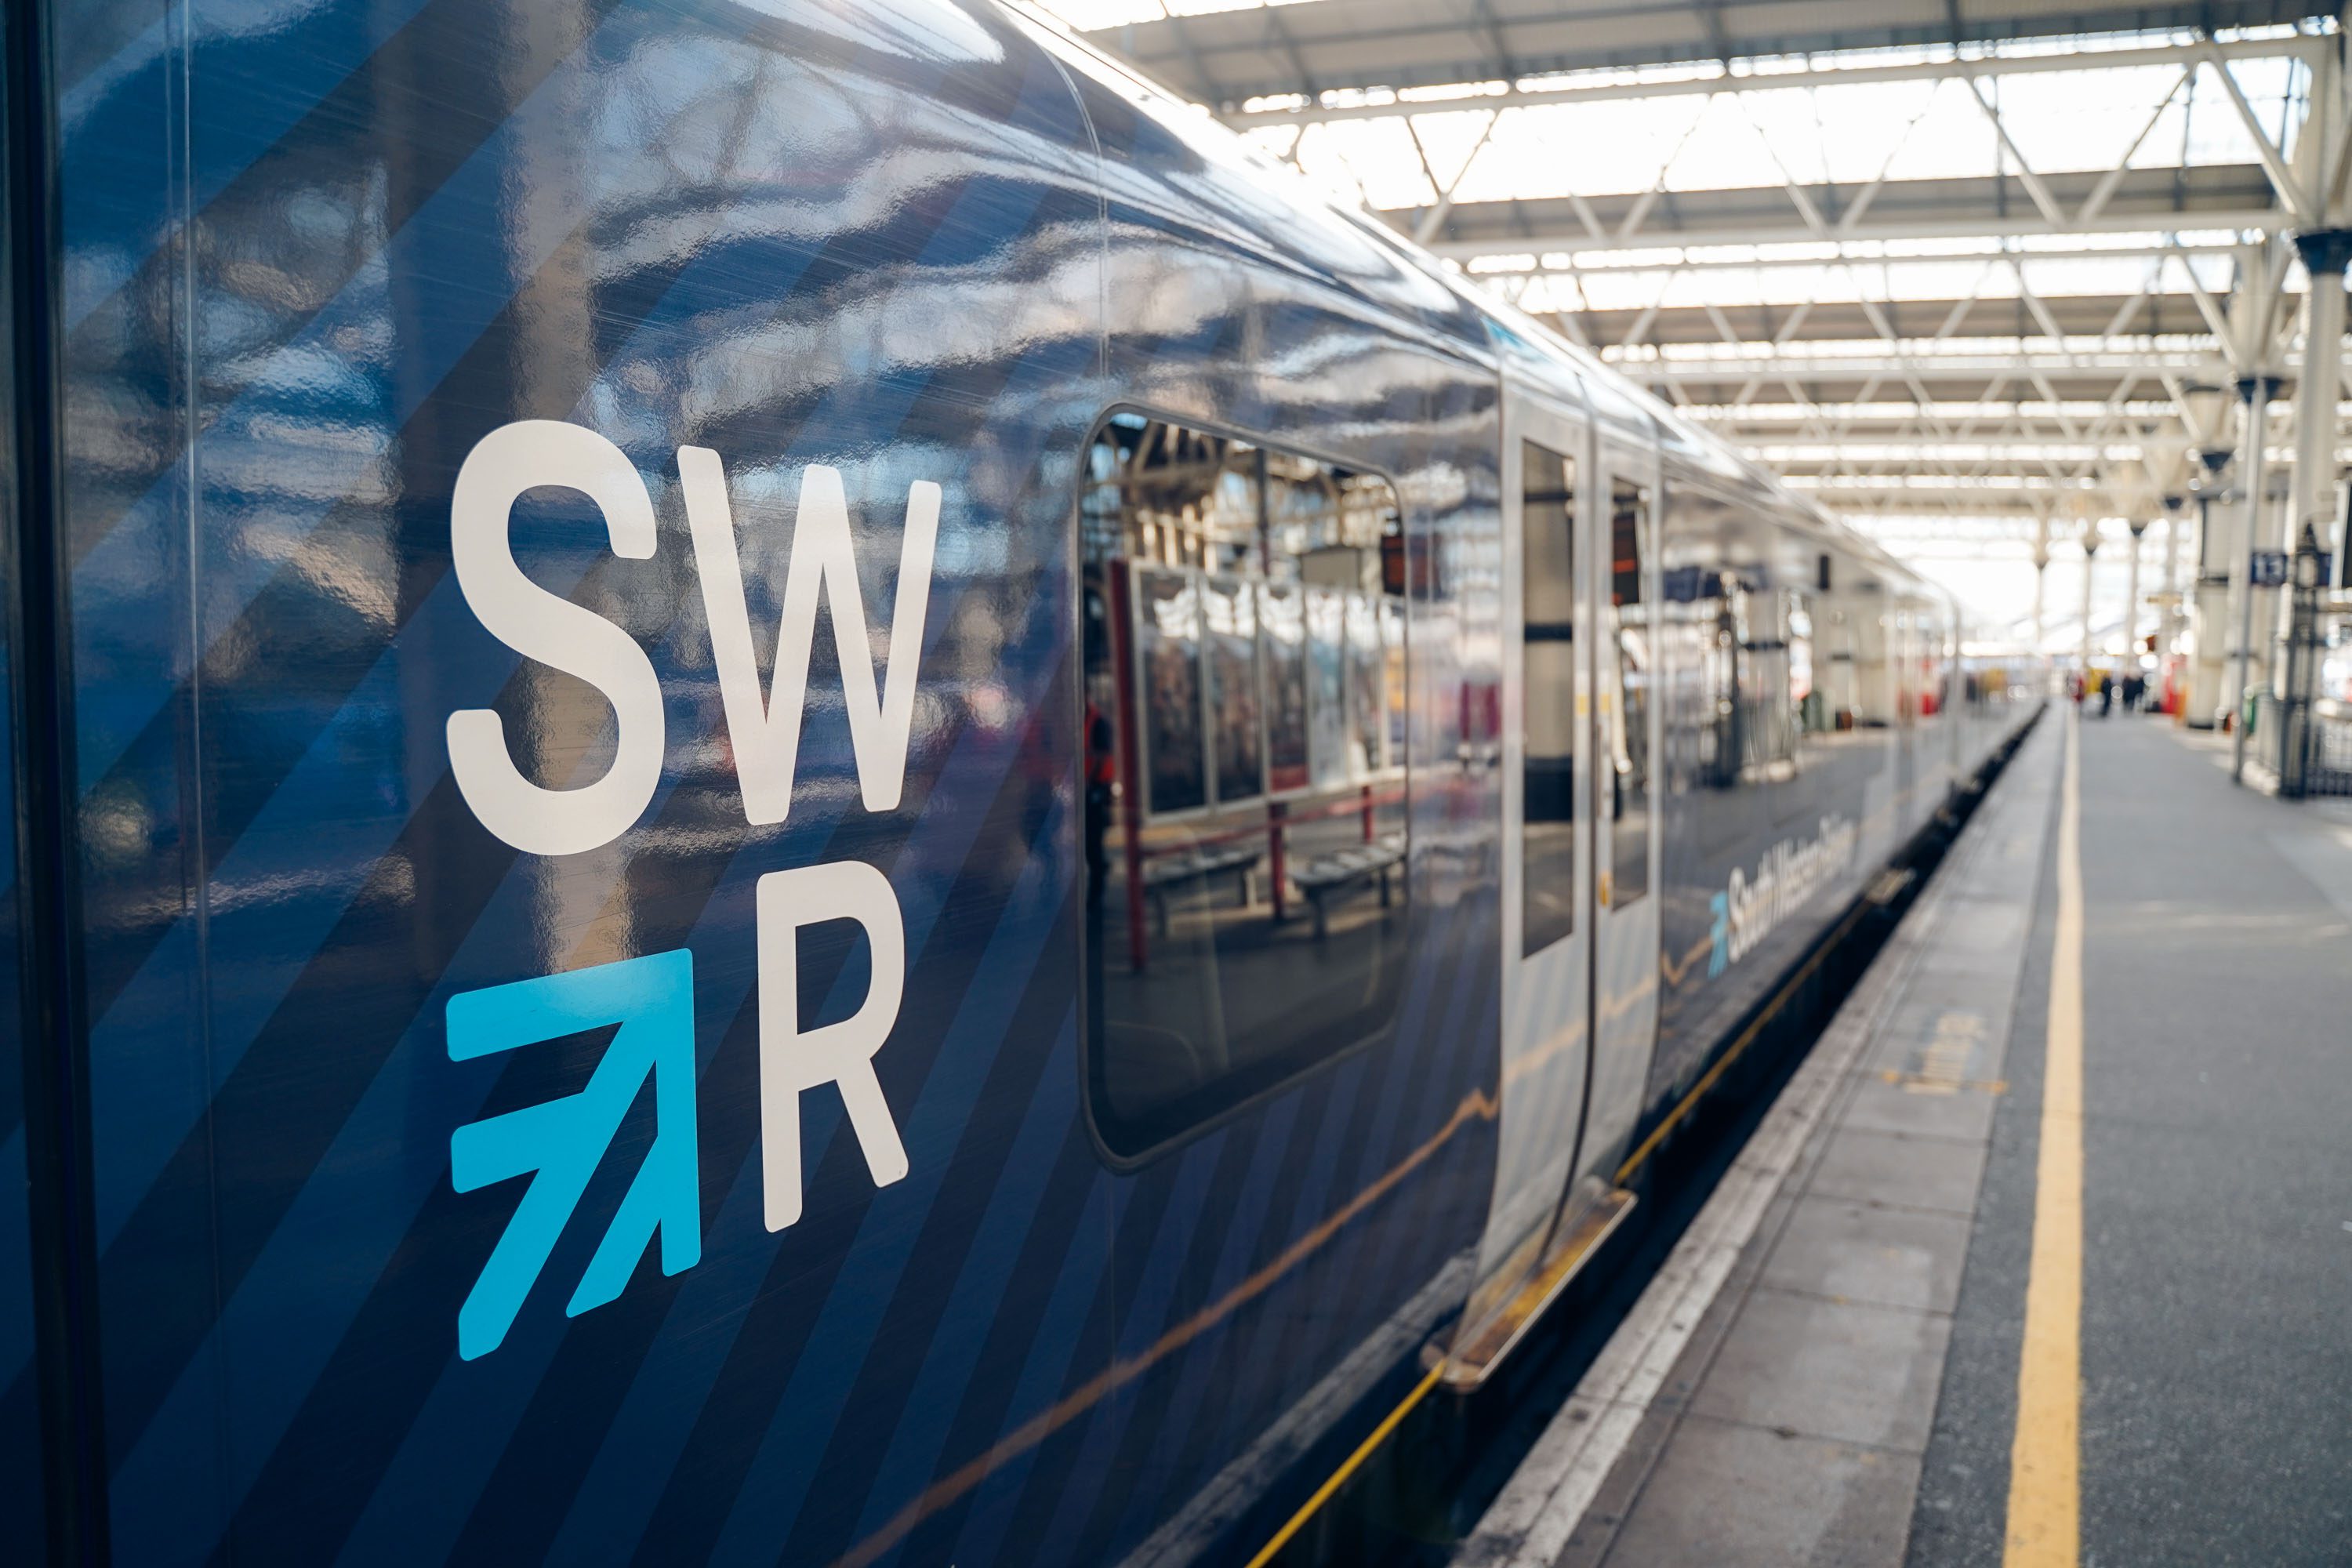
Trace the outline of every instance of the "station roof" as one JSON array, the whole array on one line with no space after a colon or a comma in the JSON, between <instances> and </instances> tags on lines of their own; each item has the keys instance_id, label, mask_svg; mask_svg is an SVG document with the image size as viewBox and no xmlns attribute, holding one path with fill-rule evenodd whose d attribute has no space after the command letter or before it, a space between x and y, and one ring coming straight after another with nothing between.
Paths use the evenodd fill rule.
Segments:
<instances>
[{"instance_id":1,"label":"station roof","mask_svg":"<svg viewBox=\"0 0 2352 1568\"><path fill-rule=\"evenodd\" d=\"M1224 111L1241 110L1254 100L1380 88L1394 89L1596 69L2134 32L2227 30L2293 23L2325 10L2302 0L2200 0L2189 4L2121 4L2109 0L1050 0L1049 8L1172 89Z\"/></svg>"},{"instance_id":2,"label":"station roof","mask_svg":"<svg viewBox=\"0 0 2352 1568\"><path fill-rule=\"evenodd\" d=\"M2098 0L1039 0L1073 28L1436 252L1902 552L1969 572L1996 562L2009 574L1988 596L2027 597L2033 555L2072 533L2119 534L2187 485L2189 448L2214 441L2183 416L2183 392L2259 369L2294 379L2304 278L2284 237L2333 219L2352 137L2336 13L2305 0L2125 5ZM2274 456L2291 447L2292 404L2280 404L2270 434Z\"/></svg>"}]
</instances>

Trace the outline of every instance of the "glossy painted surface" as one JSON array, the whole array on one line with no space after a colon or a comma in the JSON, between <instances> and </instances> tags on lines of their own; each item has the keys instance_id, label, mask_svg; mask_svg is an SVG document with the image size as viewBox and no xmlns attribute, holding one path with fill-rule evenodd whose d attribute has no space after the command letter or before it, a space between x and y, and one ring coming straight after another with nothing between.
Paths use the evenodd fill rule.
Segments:
<instances>
[{"instance_id":1,"label":"glossy painted surface","mask_svg":"<svg viewBox=\"0 0 2352 1568\"><path fill-rule=\"evenodd\" d=\"M18 738L21 728L15 703L17 651L16 552L0 541L0 800L8 826L0 836L0 1357L22 1360L33 1338L35 1278L24 1115L23 978L19 954L20 895L16 860ZM28 1398L11 1397L0 1405L0 1518L9 1521L8 1535L29 1558L37 1559L47 1549L42 1445L37 1411ZM13 538L18 479L14 379L0 384L0 515ZM0 199L0 364L14 364L17 351L13 292L15 233L8 203Z\"/></svg>"},{"instance_id":2,"label":"glossy painted surface","mask_svg":"<svg viewBox=\"0 0 2352 1568\"><path fill-rule=\"evenodd\" d=\"M1217 1560L1316 1481L1255 1461L1252 1445L1292 1411L1353 1444L1459 1302L1496 1185L1503 596L1499 359L1516 353L1628 439L1735 500L1740 546L1664 538L1664 568L1772 557L1784 500L1554 345L1523 343L1406 248L1076 49L986 5L540 0L279 0L257 10L98 0L58 8L67 242L66 410L108 1490L121 1561L730 1561L1073 1563ZM1086 1123L1079 1060L1078 616L1072 510L1088 435L1118 404L1276 440L1394 481L1410 553L1411 959L1392 1032L1139 1165L1108 1160ZM535 855L494 835L450 769L451 715L488 708L525 780L555 790L602 779L644 738L596 687L501 643L452 563L458 474L491 431L532 419L589 429L618 448L604 506L543 477L512 508L513 558L531 582L621 629L652 670L664 740L647 807L608 844ZM840 475L875 671L916 658L902 791L874 806L829 631L815 648L789 814L754 826L679 449L717 454L763 672L818 468ZM857 1014L885 946L838 918L807 925L787 969L764 946L785 917L761 879L855 861L883 872L904 932L904 999L872 1068L907 1158L894 1173L828 1086L798 1100L805 1208L774 1232L762 1044ZM522 1186L452 1172L459 1131L609 1088L597 1074L648 1029L644 1074L504 1335L459 1342L459 1312L518 1215ZM572 1296L649 1158L674 1168L679 1015L607 984L617 974L690 984L695 1247L664 1177L665 1230L607 1300ZM1851 888L1824 888L1725 976L1670 969L1650 1113ZM1768 789L1722 788L1707 836L1664 781L1665 950L1682 954L1732 866L1771 848ZM1964 752L1895 733L1862 862L1900 841ZM921 485L940 487L921 647L890 648L909 511ZM472 1045L453 1001L523 997L575 1033ZM0 1424L30 1410L30 1344L0 1339ZM642 485L652 551L637 550L609 497ZM554 975L588 991L500 991Z\"/></svg>"}]
</instances>

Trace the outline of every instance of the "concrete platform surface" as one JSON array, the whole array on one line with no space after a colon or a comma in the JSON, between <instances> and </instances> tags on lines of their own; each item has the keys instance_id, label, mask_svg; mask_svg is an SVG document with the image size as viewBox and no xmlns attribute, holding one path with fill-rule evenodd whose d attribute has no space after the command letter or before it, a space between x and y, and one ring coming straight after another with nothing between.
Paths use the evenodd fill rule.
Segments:
<instances>
[{"instance_id":1,"label":"concrete platform surface","mask_svg":"<svg viewBox=\"0 0 2352 1568\"><path fill-rule=\"evenodd\" d=\"M2119 717L2081 723L2081 852L2084 897L2084 1154L2080 1431L2081 1559L2084 1564L2352 1564L2352 804L2283 802L2230 784L2227 741ZM2042 1018L2050 991L2054 890L2045 877L2027 954L2009 1092L2001 1101L1908 1555L1919 1565L2000 1564L2035 1190Z\"/></svg>"},{"instance_id":2,"label":"concrete platform surface","mask_svg":"<svg viewBox=\"0 0 2352 1568\"><path fill-rule=\"evenodd\" d=\"M1698 1564L1992 1565L2004 1563L2036 1203L2068 726L2077 728L2083 1069L2078 1414L2071 1448L2080 1540L2034 1562L2090 1564L2352 1564L2352 802L2285 804L2230 784L2225 747L2147 719L2078 720L2059 710L2022 748L1922 900L1822 1040L1647 1296L1458 1557L1461 1563L1534 1568Z\"/></svg>"}]
</instances>

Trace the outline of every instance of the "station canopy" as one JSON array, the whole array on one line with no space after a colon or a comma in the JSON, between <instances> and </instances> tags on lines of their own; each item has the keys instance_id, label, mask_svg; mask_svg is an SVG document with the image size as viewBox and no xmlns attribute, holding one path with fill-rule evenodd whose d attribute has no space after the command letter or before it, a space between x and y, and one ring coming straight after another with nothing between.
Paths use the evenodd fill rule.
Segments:
<instances>
[{"instance_id":1,"label":"station canopy","mask_svg":"<svg viewBox=\"0 0 2352 1568\"><path fill-rule=\"evenodd\" d=\"M2336 15L2306 5L2241 0L2171 5L1989 0L1043 0L1059 21L1258 143L1344 201L1369 209L1664 397L2021 631L2037 552L2048 555L2051 602L2071 606L2082 536L2121 539L2192 493L2193 451L2230 440L2195 390L2259 369L2284 378L2270 436L2274 457L2288 457L2305 279L2286 236L2326 223L2343 200L2347 126ZM2147 545L2152 573L2173 529L2158 527ZM2120 618L2121 581L2093 617Z\"/></svg>"}]
</instances>

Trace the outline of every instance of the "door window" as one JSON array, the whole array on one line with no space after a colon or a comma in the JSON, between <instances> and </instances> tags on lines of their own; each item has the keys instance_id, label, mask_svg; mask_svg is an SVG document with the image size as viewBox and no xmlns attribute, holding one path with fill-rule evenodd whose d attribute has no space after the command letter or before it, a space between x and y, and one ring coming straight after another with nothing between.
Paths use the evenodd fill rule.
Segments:
<instances>
[{"instance_id":1,"label":"door window","mask_svg":"<svg viewBox=\"0 0 2352 1568\"><path fill-rule=\"evenodd\" d=\"M1646 545L1652 517L1651 489L1617 478L1612 484L1612 573L1605 679L1612 682L1609 756L1603 764L1601 781L1612 839L1612 908L1622 908L1645 896L1649 889L1650 791L1649 724L1652 675L1650 613L1643 588Z\"/></svg>"},{"instance_id":2,"label":"door window","mask_svg":"<svg viewBox=\"0 0 2352 1568\"><path fill-rule=\"evenodd\" d=\"M1575 461L1532 441L1522 445L1522 551L1521 570L1525 755L1522 782L1522 956L1531 956L1572 933L1574 903L1574 773L1576 745L1574 615L1576 581L1574 564Z\"/></svg>"}]
</instances>

